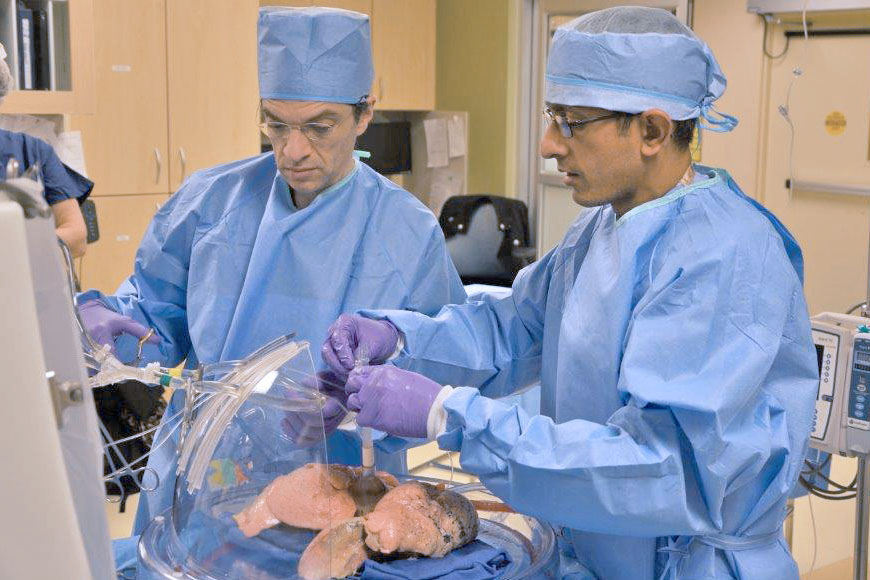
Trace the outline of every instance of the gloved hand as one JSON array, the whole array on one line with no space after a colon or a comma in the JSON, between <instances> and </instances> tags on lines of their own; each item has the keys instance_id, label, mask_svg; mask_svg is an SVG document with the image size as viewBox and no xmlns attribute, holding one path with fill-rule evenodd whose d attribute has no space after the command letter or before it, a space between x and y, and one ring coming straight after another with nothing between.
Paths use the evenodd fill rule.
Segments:
<instances>
[{"instance_id":1,"label":"gloved hand","mask_svg":"<svg viewBox=\"0 0 870 580\"><path fill-rule=\"evenodd\" d=\"M439 384L419 374L392 366L363 366L349 374L345 389L348 394L348 409L358 412L357 423L362 426L375 428L390 434L404 437L427 438L427 422L431 406L442 388Z\"/></svg>"},{"instance_id":2,"label":"gloved hand","mask_svg":"<svg viewBox=\"0 0 870 580\"><path fill-rule=\"evenodd\" d=\"M323 371L312 377L306 378L301 382L305 386L317 390L331 397L322 408L322 428L320 414L287 412L282 422L283 429L297 445L306 446L322 441L325 432L327 437L335 431L346 415L346 411L342 405L347 406L347 395L344 388L344 379L339 377L330 371Z\"/></svg>"},{"instance_id":3,"label":"gloved hand","mask_svg":"<svg viewBox=\"0 0 870 580\"><path fill-rule=\"evenodd\" d=\"M97 300L90 300L77 307L83 324L86 330L95 341L100 344L108 344L112 346L112 352L115 352L114 343L115 339L122 334L129 334L141 340L150 331L133 319L110 310ZM156 334L152 334L146 342L154 345L159 344L161 338Z\"/></svg>"},{"instance_id":4,"label":"gloved hand","mask_svg":"<svg viewBox=\"0 0 870 580\"><path fill-rule=\"evenodd\" d=\"M399 338L399 332L393 324L384 320L373 320L357 315L342 314L329 328L327 338L322 347L322 358L336 373L346 375L353 370L358 358L363 360L364 364L379 364L384 362L395 352Z\"/></svg>"}]
</instances>

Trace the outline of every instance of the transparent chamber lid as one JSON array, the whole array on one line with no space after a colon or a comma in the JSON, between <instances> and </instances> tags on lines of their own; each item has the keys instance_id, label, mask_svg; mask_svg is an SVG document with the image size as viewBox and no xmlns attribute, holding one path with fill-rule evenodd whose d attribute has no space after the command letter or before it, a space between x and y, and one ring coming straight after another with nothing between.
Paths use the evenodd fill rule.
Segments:
<instances>
[{"instance_id":1,"label":"transparent chamber lid","mask_svg":"<svg viewBox=\"0 0 870 580\"><path fill-rule=\"evenodd\" d=\"M201 381L190 382L186 398L173 507L150 523L140 539L138 579L203 579L232 578L256 580L345 578L357 571L365 558L375 555L366 525L384 503L378 502L371 514L362 514L354 495L361 469L329 464L321 411L328 398L314 388L314 367L307 343L287 339L268 345L244 361L214 365L203 371ZM512 513L480 484L454 486L449 482L377 472L386 489L395 490L423 481L432 497L447 489L477 503L466 502L475 516L473 528L465 514L457 529L507 553L509 560L499 578L557 578L558 558L552 528L528 516ZM287 425L307 425L305 440L297 441L299 434Z\"/></svg>"}]
</instances>

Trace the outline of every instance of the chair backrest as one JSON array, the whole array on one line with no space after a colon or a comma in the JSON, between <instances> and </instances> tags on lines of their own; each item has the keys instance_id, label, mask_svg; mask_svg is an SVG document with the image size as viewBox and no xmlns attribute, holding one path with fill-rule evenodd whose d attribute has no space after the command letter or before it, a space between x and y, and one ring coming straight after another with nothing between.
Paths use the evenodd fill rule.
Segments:
<instances>
[{"instance_id":1,"label":"chair backrest","mask_svg":"<svg viewBox=\"0 0 870 580\"><path fill-rule=\"evenodd\" d=\"M526 264L514 258L515 251L529 247L527 210L523 202L498 196L480 195L450 197L445 203L439 219L447 241L447 248L463 282L509 285L521 267Z\"/></svg>"}]
</instances>

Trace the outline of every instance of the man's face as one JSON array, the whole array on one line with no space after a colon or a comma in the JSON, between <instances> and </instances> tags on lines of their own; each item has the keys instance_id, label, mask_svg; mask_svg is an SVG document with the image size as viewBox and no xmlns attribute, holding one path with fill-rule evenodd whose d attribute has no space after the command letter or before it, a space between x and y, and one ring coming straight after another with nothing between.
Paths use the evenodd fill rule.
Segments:
<instances>
[{"instance_id":1,"label":"man's face","mask_svg":"<svg viewBox=\"0 0 870 580\"><path fill-rule=\"evenodd\" d=\"M347 104L307 101L263 100L262 105L263 121L293 125L293 129L274 132L282 135L267 134L274 150L277 166L282 176L293 190L302 195L311 197L341 180L353 167L353 151L356 137L364 132L372 116L371 108L356 121L353 115L353 107Z\"/></svg>"},{"instance_id":2,"label":"man's face","mask_svg":"<svg viewBox=\"0 0 870 580\"><path fill-rule=\"evenodd\" d=\"M603 119L573 129L573 136L569 138L564 137L555 123L549 123L540 144L541 157L556 159L559 171L566 174L563 183L573 189L572 197L577 204L589 207L632 200L643 169L640 151L640 133L633 121L626 130L620 130L625 119L617 117ZM569 122L606 116L610 111L595 108L571 107L549 104L549 109L558 114L564 114Z\"/></svg>"}]
</instances>

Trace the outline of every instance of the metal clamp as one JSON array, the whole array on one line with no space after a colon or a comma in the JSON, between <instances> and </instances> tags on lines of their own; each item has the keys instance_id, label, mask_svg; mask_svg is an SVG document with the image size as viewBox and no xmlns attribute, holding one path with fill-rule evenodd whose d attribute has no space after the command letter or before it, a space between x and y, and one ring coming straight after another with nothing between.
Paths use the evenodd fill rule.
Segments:
<instances>
[{"instance_id":1,"label":"metal clamp","mask_svg":"<svg viewBox=\"0 0 870 580\"><path fill-rule=\"evenodd\" d=\"M48 371L46 375L55 413L56 423L59 429L63 427L63 413L66 408L79 406L83 404L84 400L84 395L82 383L75 381L70 381L58 382L54 371Z\"/></svg>"}]
</instances>

